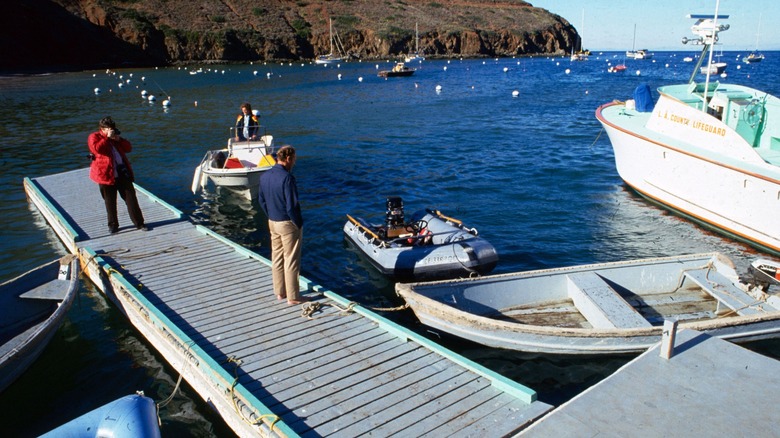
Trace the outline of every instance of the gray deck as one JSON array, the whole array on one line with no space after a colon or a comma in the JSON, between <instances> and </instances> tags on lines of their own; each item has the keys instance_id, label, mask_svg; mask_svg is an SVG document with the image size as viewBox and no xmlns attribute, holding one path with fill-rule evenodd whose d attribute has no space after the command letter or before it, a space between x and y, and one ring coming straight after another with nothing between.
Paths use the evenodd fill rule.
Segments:
<instances>
[{"instance_id":1,"label":"gray deck","mask_svg":"<svg viewBox=\"0 0 780 438\"><path fill-rule=\"evenodd\" d=\"M276 300L271 287L269 261L187 220L180 212L141 188L137 194L150 231L134 230L120 199L119 203L120 233L109 235L103 205L96 186L89 180L87 169L25 180L26 192L67 247L80 257L86 273L121 309L132 322L239 435L329 436L386 435L423 436L509 436L552 408L536 400L536 393L461 357L357 305L354 313L343 313L336 307L350 304L340 296L302 278L305 293L324 306L310 319L301 316L301 309Z\"/></svg>"},{"instance_id":2,"label":"gray deck","mask_svg":"<svg viewBox=\"0 0 780 438\"><path fill-rule=\"evenodd\" d=\"M753 352L726 341L691 330L678 331L674 354L669 360L660 357L660 345L652 348L605 379L547 415L520 433L522 437L642 437L683 437L706 436L738 437L779 436L775 411L780 389L780 362Z\"/></svg>"}]
</instances>

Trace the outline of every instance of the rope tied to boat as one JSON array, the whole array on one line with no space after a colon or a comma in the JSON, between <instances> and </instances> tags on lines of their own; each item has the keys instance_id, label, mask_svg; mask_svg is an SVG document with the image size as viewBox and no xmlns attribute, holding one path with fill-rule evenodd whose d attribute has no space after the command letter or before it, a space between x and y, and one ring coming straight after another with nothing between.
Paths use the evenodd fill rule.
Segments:
<instances>
[{"instance_id":1,"label":"rope tied to boat","mask_svg":"<svg viewBox=\"0 0 780 438\"><path fill-rule=\"evenodd\" d=\"M156 404L156 411L158 423L159 426L162 426L162 423L160 415L160 409L164 407L171 402L176 394L179 390L181 383L183 379L183 369L180 373L175 386L172 392L169 397L162 401ZM189 352L189 351L194 343L194 341L190 341L186 350L185 353ZM187 361L185 369L190 366L190 361Z\"/></svg>"},{"instance_id":2,"label":"rope tied to boat","mask_svg":"<svg viewBox=\"0 0 780 438\"><path fill-rule=\"evenodd\" d=\"M314 319L312 315L317 312L322 310L326 306L330 306L338 309L340 315L347 315L353 313L355 306L360 305L359 303L352 301L348 303L346 307L342 307L334 303L324 303L317 301L309 302L302 305L302 309L301 316L310 319ZM409 306L407 302L402 305L394 307L380 307L362 306L375 311L386 312L406 310Z\"/></svg>"},{"instance_id":3,"label":"rope tied to boat","mask_svg":"<svg viewBox=\"0 0 780 438\"><path fill-rule=\"evenodd\" d=\"M229 356L225 362L234 364L234 379L230 388L231 399L234 409L241 419L252 426L256 426L265 419L271 420L269 427L271 431L275 432L275 424L281 420L280 417L274 414L258 414L253 407L245 404L244 406L248 408L258 418L254 421L252 421L243 414L241 407L238 406L238 398L235 392L235 388L238 383L238 367L244 362L236 356Z\"/></svg>"}]
</instances>

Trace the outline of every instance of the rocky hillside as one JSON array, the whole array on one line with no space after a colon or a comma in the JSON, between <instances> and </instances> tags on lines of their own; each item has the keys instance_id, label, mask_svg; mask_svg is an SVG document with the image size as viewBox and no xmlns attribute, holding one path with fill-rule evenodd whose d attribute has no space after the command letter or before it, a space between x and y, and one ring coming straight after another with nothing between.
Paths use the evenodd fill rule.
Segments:
<instances>
[{"instance_id":1,"label":"rocky hillside","mask_svg":"<svg viewBox=\"0 0 780 438\"><path fill-rule=\"evenodd\" d=\"M385 58L414 51L416 23L419 29L419 49L428 57L514 56L569 53L577 35L571 24L563 18L519 0L469 0L463 1L431 0L2 0L0 7L0 71L67 70L124 66L148 66L192 62L226 62L272 60L307 60L330 51L329 19L338 38L350 56L366 59Z\"/></svg>"}]
</instances>

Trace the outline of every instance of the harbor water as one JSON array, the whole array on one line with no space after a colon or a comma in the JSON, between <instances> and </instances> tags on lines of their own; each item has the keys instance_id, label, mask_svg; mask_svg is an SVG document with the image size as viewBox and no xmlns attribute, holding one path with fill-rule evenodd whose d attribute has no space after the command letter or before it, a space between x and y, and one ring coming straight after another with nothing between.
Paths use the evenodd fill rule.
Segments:
<instances>
[{"instance_id":1,"label":"harbor water","mask_svg":"<svg viewBox=\"0 0 780 438\"><path fill-rule=\"evenodd\" d=\"M207 150L224 147L242 102L248 102L261 113L261 123L278 145L291 144L299 151L295 169L305 218L302 275L364 306L386 310L402 304L389 281L378 274L345 242L342 230L347 214L381 222L387 196L402 196L407 214L422 208L435 208L476 228L499 252L498 273L660 256L719 251L731 257L742 272L753 258L775 258L687 221L640 198L623 184L615 169L611 145L593 114L601 103L631 98L634 88L645 81L652 87L687 81L695 64L682 61L689 53L656 53L654 60L626 60L627 72L607 73L608 65L624 62L622 53L594 53L589 61L572 63L566 58L431 60L412 65L418 72L407 78L378 78L377 69L390 69L395 61L353 62L324 67L309 63L220 65L118 70L0 77L0 155L2 162L0 201L5 249L0 255L0 279L6 280L65 253L64 248L25 197L22 179L88 167L86 139L101 117L111 115L134 149L129 156L140 184L199 223L264 256L270 257L266 220L255 199L211 187L195 196L190 190L194 170ZM0 395L1 429L8 436L35 436L118 397L140 391L160 402L173 393L178 375L111 303L84 278L79 297L58 335L30 370ZM572 358L498 351L435 333L420 324L410 311L379 310L383 315L537 391L541 400L558 406L629 361L632 356ZM182 382L181 389L160 411L163 435L229 436L233 433L197 394ZM735 53L726 52L727 74L720 82L739 83L780 95L780 52L768 52L765 62L744 65ZM780 340L750 344L749 348L780 359ZM229 269L220 274L228 284L233 277Z\"/></svg>"}]
</instances>

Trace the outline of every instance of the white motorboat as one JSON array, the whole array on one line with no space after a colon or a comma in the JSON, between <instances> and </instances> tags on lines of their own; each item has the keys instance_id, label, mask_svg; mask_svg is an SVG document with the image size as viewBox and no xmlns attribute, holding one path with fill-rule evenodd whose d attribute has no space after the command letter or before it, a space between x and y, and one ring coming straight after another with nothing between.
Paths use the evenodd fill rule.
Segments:
<instances>
[{"instance_id":1,"label":"white motorboat","mask_svg":"<svg viewBox=\"0 0 780 438\"><path fill-rule=\"evenodd\" d=\"M639 50L627 51L626 53L626 57L631 59L640 60L652 59L653 54L646 49L637 49Z\"/></svg>"},{"instance_id":2,"label":"white motorboat","mask_svg":"<svg viewBox=\"0 0 780 438\"><path fill-rule=\"evenodd\" d=\"M727 63L723 62L714 62L706 66L700 67L700 73L706 75L719 75L725 72L727 67Z\"/></svg>"},{"instance_id":3,"label":"white motorboat","mask_svg":"<svg viewBox=\"0 0 780 438\"><path fill-rule=\"evenodd\" d=\"M780 140L780 99L765 92L745 86L719 83L706 76L703 82L695 82L696 75L703 60L712 60L712 48L720 33L730 27L720 22L728 17L714 15L691 15L697 21L691 29L698 38L692 40L682 39L705 45L688 83L659 87L659 99L654 105L645 84L646 93L635 93L635 99L605 104L596 110L596 116L606 130L613 147L617 171L626 184L643 196L699 223L767 251L780 253Z\"/></svg>"},{"instance_id":4,"label":"white motorboat","mask_svg":"<svg viewBox=\"0 0 780 438\"><path fill-rule=\"evenodd\" d=\"M764 281L767 271L777 272L779 264L766 261L760 280L741 279L730 259L718 253L691 255L585 265L434 282L396 284L396 291L406 302L421 322L431 328L492 347L539 353L568 354L615 354L638 353L660 342L665 320L677 320L681 328L691 328L729 341L742 342L780 337L780 297L775 290L755 285Z\"/></svg>"},{"instance_id":5,"label":"white motorboat","mask_svg":"<svg viewBox=\"0 0 780 438\"><path fill-rule=\"evenodd\" d=\"M205 188L210 180L216 186L232 189L256 191L262 173L270 169L276 162L273 155L274 151L273 136L269 135L262 135L257 140L237 141L233 138L228 139L227 147L222 149L210 150L206 153L200 164L195 168L191 189L194 194Z\"/></svg>"}]
</instances>

